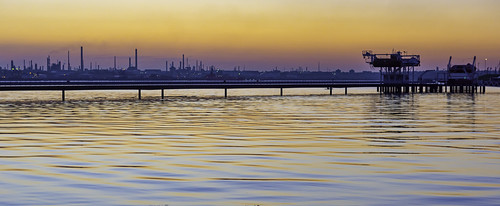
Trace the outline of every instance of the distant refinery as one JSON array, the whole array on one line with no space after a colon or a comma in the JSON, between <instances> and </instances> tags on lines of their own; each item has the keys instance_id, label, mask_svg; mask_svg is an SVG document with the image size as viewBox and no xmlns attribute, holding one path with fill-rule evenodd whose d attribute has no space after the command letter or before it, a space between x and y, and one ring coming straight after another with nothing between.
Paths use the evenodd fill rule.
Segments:
<instances>
[{"instance_id":1,"label":"distant refinery","mask_svg":"<svg viewBox=\"0 0 500 206\"><path fill-rule=\"evenodd\" d=\"M95 62L90 61L85 67L85 59L84 47L80 46L80 65L77 67L71 67L70 51L67 51L67 65L58 60L54 62L49 54L46 59L46 65L42 66L30 61L29 67L24 64L22 68L15 65L13 60L4 68L0 67L0 80L51 80L74 79L104 79L108 80L119 79L179 79L183 80L190 79L301 79L305 78L310 79L369 79L375 79L379 77L373 72L362 72L356 75L353 69L348 72L343 72L338 69L334 71L321 71L318 62L318 71L311 71L306 67L304 70L301 66L297 69L285 72L279 71L277 67L270 71L249 71L239 66L232 69L234 70L224 70L213 65L207 67L202 60L195 60L195 65L191 65L188 58L183 54L176 68L175 61L166 60L164 70L160 69L140 69L138 63L139 59L137 47L134 51L134 65L132 65L132 57L128 57L128 67L120 68L117 65L117 57L113 55L113 67L103 68Z\"/></svg>"},{"instance_id":2,"label":"distant refinery","mask_svg":"<svg viewBox=\"0 0 500 206\"><path fill-rule=\"evenodd\" d=\"M50 54L46 59L47 61L45 66L38 66L38 64L33 65L33 61L30 61L30 65L28 66L25 65L25 60L23 61L24 65L22 70L51 71L64 71L62 70L71 71L83 71L95 69L97 68L100 69L100 65L94 62L89 62L89 67L85 67L84 60L84 48L82 45L80 48L80 66L74 69L71 67L70 52L71 51L67 51L67 68L61 61L53 62ZM182 54L182 60L177 68L174 65L174 61L171 61L171 65L166 60L166 70L171 69L179 70L188 69L206 69L202 61L196 60L196 65L192 67L189 64L189 59ZM135 48L134 61L134 65L132 65L132 57L128 57L128 67L124 68L121 68L121 70L139 70L138 61L138 50L139 49ZM0 69L12 69L17 70L21 70L21 68L15 65L13 60L10 61L10 66L8 65L4 68L0 67ZM117 56L113 56L113 67L110 67L106 70L115 70L119 69L117 66Z\"/></svg>"},{"instance_id":3,"label":"distant refinery","mask_svg":"<svg viewBox=\"0 0 500 206\"><path fill-rule=\"evenodd\" d=\"M103 68L95 62L89 61L85 68L85 58L84 47L80 46L80 65L76 67L71 67L70 51L67 51L67 60L66 64L58 60L54 62L49 55L46 59L46 65L42 66L30 60L28 66L26 66L26 60L23 61L23 68L16 66L13 60L4 68L0 67L0 80L95 80L112 80L135 79L145 80L149 79L158 80L220 80L225 79L229 80L284 79L295 80L299 79L318 80L375 80L394 81L398 82L401 80L414 82L415 81L440 81L434 77L448 71L436 69L437 70L415 71L414 67L420 65L420 55L407 55L400 52L392 54L374 54L370 51L364 51L363 56L367 62L373 67L378 67L383 68L379 71L375 70L371 71L356 72L352 69L348 71L342 71L339 69L321 70L321 65L318 61L318 69L301 68L291 69L287 71L281 71L276 67L271 71L250 71L243 67L243 69L239 66L235 67L231 70L225 70L213 65L207 67L203 61L197 60L194 66L189 65L189 59L183 54L176 68L175 61L170 61L166 60L164 69L157 69L140 68L138 63L139 59L137 47L134 51L134 65L132 65L132 57L128 57L128 67L120 68L117 65L117 56L113 56L113 66L108 68ZM499 73L500 64L495 69L491 68L481 71L478 70L477 75L490 74L494 75ZM397 65L391 60L402 58L402 62Z\"/></svg>"}]
</instances>

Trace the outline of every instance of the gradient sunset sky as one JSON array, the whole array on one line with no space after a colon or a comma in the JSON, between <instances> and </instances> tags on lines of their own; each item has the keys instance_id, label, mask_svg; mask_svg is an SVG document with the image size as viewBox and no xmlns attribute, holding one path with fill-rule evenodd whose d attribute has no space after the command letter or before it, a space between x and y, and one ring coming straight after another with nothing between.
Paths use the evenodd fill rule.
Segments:
<instances>
[{"instance_id":1,"label":"gradient sunset sky","mask_svg":"<svg viewBox=\"0 0 500 206\"><path fill-rule=\"evenodd\" d=\"M72 65L77 67L79 60L79 46L85 46L86 66L91 60L106 68L113 65L113 56L117 56L119 66L124 67L128 64L128 57L133 55L134 47L139 49L139 68L164 68L165 60L178 62L184 52L193 66L195 59L203 60L205 64L222 66L225 70L245 65L247 70L268 70L274 68L307 67L316 70L318 61L323 69L341 69L370 70L361 57L361 50L370 49L377 53L390 52L394 49L422 55L422 70L445 66L450 55L454 55L454 63L464 63L472 60L473 55L478 56L480 69L484 69L484 58L488 59L487 66L496 67L500 60L500 1L495 0L299 0L0 0L0 66L4 67L13 59L17 65L22 65L22 59L31 60L43 66L47 55L66 64L66 52L70 49Z\"/></svg>"}]
</instances>

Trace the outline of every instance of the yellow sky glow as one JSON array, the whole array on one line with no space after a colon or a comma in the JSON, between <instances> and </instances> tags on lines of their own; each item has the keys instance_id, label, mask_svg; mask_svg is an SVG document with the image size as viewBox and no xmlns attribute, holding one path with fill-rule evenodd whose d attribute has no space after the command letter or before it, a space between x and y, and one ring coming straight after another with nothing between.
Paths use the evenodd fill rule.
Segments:
<instances>
[{"instance_id":1,"label":"yellow sky glow","mask_svg":"<svg viewBox=\"0 0 500 206\"><path fill-rule=\"evenodd\" d=\"M424 0L420 1L396 0L367 1L361 0L247 0L243 1L225 0L74 0L0 0L0 65L4 65L12 59L19 60L24 58L43 59L48 55L64 57L66 51L70 50L76 59L80 45L85 46L88 56L105 65L113 61L108 58L115 55L121 57L131 56L134 48L139 48L145 67L163 67L165 60L173 60L183 54L227 67L246 64L248 68L265 69L287 66L314 66L320 60L325 67L363 70L368 69L361 57L361 50L371 49L377 52L389 52L393 49L404 50L422 55L423 66L429 69L445 65L448 56L453 55L465 61L474 55L494 61L500 60L500 11L500 1L492 0L469 1L465 0ZM497 62L491 62L491 66L496 66Z\"/></svg>"}]
</instances>

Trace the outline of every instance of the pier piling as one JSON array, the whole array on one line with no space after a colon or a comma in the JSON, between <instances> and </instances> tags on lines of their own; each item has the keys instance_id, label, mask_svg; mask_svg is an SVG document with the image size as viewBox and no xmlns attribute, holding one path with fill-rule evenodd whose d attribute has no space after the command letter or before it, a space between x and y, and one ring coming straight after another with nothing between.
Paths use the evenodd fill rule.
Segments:
<instances>
[{"instance_id":1,"label":"pier piling","mask_svg":"<svg viewBox=\"0 0 500 206\"><path fill-rule=\"evenodd\" d=\"M161 100L164 100L164 89L161 89Z\"/></svg>"},{"instance_id":2,"label":"pier piling","mask_svg":"<svg viewBox=\"0 0 500 206\"><path fill-rule=\"evenodd\" d=\"M141 89L139 89L138 92L138 100L141 100Z\"/></svg>"},{"instance_id":3,"label":"pier piling","mask_svg":"<svg viewBox=\"0 0 500 206\"><path fill-rule=\"evenodd\" d=\"M62 100L64 103L65 99L65 90L62 90Z\"/></svg>"}]
</instances>

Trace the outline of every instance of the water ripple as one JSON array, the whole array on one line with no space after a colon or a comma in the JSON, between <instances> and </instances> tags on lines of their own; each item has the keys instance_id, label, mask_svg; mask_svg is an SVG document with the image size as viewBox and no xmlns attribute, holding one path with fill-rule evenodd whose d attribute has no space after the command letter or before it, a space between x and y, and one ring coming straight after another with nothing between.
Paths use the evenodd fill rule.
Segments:
<instances>
[{"instance_id":1,"label":"water ripple","mask_svg":"<svg viewBox=\"0 0 500 206\"><path fill-rule=\"evenodd\" d=\"M134 99L136 93L128 91L95 91L67 92L69 102L58 102L59 93L47 92L26 93L27 96L37 96L37 101L30 101L9 92L0 92L0 205L266 205L395 205L408 202L425 205L494 205L500 202L500 165L500 101L500 89L492 89L485 95L449 94L382 95L360 89L349 95L326 95L325 89L296 89L293 96L269 96L276 90L233 90L229 99L224 99L218 90L191 91L171 90L166 101L159 101L158 91L144 91L142 101Z\"/></svg>"}]
</instances>

